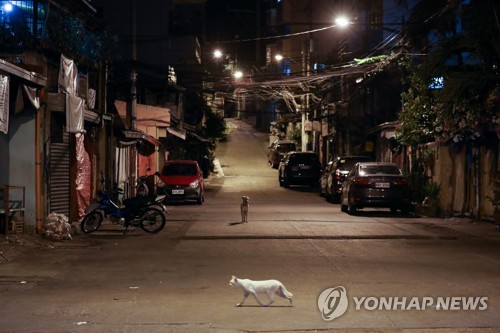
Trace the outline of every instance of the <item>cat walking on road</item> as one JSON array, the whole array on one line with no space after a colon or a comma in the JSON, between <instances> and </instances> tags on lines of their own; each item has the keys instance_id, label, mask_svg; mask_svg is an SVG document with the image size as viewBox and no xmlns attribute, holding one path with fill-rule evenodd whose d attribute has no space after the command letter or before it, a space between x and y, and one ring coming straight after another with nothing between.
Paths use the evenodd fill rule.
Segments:
<instances>
[{"instance_id":1,"label":"cat walking on road","mask_svg":"<svg viewBox=\"0 0 500 333\"><path fill-rule=\"evenodd\" d=\"M239 307L243 305L247 297L252 294L257 302L262 306L267 306L271 305L274 301L275 294L289 300L289 306L293 306L292 301L293 294L289 292L281 282L277 280L268 280L256 281L248 279L240 279L233 275L229 283L230 286L240 286L243 290L243 298L241 302L235 305ZM269 301L268 303L263 303L258 297L257 293L264 293L268 295Z\"/></svg>"}]
</instances>

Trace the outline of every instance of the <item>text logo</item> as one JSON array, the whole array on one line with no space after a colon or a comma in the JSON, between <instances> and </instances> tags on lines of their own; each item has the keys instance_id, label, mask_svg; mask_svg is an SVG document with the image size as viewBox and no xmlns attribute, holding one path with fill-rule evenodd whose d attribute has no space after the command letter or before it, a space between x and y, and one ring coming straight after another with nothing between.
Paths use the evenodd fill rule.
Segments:
<instances>
[{"instance_id":1,"label":"text logo","mask_svg":"<svg viewBox=\"0 0 500 333\"><path fill-rule=\"evenodd\" d=\"M329 288L323 291L318 298L318 307L325 321L330 321L341 316L346 312L348 305L348 301L346 289L342 286L338 286L333 288Z\"/></svg>"}]
</instances>

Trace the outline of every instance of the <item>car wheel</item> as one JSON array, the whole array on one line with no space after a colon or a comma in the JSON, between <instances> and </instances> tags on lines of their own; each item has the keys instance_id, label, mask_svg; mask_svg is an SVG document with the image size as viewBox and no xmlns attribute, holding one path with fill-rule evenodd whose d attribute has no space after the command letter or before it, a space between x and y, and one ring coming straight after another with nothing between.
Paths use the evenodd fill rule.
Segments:
<instances>
[{"instance_id":1,"label":"car wheel","mask_svg":"<svg viewBox=\"0 0 500 333\"><path fill-rule=\"evenodd\" d=\"M290 185L288 180L284 179L282 181L282 186L286 188L289 188Z\"/></svg>"},{"instance_id":2,"label":"car wheel","mask_svg":"<svg viewBox=\"0 0 500 333\"><path fill-rule=\"evenodd\" d=\"M395 207L390 207L390 212L393 214L397 213L397 208Z\"/></svg>"},{"instance_id":3,"label":"car wheel","mask_svg":"<svg viewBox=\"0 0 500 333\"><path fill-rule=\"evenodd\" d=\"M346 205L342 202L344 201L342 197L340 199L340 208L342 212L347 212L347 205Z\"/></svg>"},{"instance_id":4,"label":"car wheel","mask_svg":"<svg viewBox=\"0 0 500 333\"><path fill-rule=\"evenodd\" d=\"M201 192L199 197L197 198L197 202L199 205L203 204L204 200L204 192Z\"/></svg>"},{"instance_id":5,"label":"car wheel","mask_svg":"<svg viewBox=\"0 0 500 333\"><path fill-rule=\"evenodd\" d=\"M355 205L353 205L352 200L349 196L348 200L348 204L347 209L348 214L353 215L355 215L357 211L357 209Z\"/></svg>"},{"instance_id":6,"label":"car wheel","mask_svg":"<svg viewBox=\"0 0 500 333\"><path fill-rule=\"evenodd\" d=\"M410 207L408 206L404 206L401 210L402 215L408 215L410 211Z\"/></svg>"}]
</instances>

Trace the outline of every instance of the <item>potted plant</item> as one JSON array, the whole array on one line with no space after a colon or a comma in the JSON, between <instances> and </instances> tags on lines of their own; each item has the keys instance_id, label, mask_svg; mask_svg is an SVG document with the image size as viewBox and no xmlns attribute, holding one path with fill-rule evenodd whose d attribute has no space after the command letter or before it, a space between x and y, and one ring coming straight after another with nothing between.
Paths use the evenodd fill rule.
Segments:
<instances>
[{"instance_id":1,"label":"potted plant","mask_svg":"<svg viewBox=\"0 0 500 333\"><path fill-rule=\"evenodd\" d=\"M425 215L432 216L437 216L439 205L439 198L440 186L438 182L433 181L429 181L424 187L424 199L422 203L423 208L426 213Z\"/></svg>"}]
</instances>

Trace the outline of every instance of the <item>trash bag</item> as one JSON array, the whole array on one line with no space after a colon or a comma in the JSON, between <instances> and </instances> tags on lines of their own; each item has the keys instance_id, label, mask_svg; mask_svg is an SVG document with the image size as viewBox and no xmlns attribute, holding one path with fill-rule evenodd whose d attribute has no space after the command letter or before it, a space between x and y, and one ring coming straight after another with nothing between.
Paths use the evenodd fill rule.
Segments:
<instances>
[{"instance_id":1,"label":"trash bag","mask_svg":"<svg viewBox=\"0 0 500 333\"><path fill-rule=\"evenodd\" d=\"M69 239L70 240L72 239L71 232L71 225L68 218L64 214L52 213L47 216L47 217L44 225L42 235L52 240L57 241Z\"/></svg>"}]
</instances>

